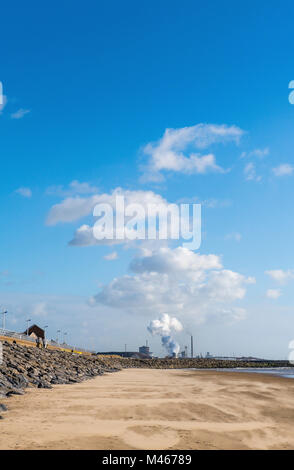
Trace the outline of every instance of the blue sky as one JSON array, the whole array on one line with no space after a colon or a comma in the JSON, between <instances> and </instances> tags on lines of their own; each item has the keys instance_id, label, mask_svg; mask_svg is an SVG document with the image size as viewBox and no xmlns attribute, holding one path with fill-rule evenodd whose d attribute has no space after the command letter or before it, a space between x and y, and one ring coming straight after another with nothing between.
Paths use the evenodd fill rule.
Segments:
<instances>
[{"instance_id":1,"label":"blue sky","mask_svg":"<svg viewBox=\"0 0 294 470\"><path fill-rule=\"evenodd\" d=\"M136 276L129 264L142 255L137 249L123 246L68 246L76 231L82 224L91 224L91 214L72 222L46 226L46 219L52 207L71 197L89 198L94 194L110 194L117 187L130 191L150 191L170 202L185 200L203 202L203 239L199 255L219 255L224 269L255 279L255 283L248 284L243 297L223 305L223 309L242 308L242 319L232 321L224 315L214 317L210 311L200 322L202 303L195 298L195 317L189 305L178 316L185 329L177 338L183 347L188 342L187 329L192 330L197 338L196 352L237 353L284 357L288 356L288 343L294 336L293 295L293 171L294 106L289 103L289 82L294 79L293 54L293 2L253 2L211 1L204 3L185 0L181 2L87 1L82 4L75 1L52 2L46 7L38 2L13 1L2 7L0 76L6 101L0 115L1 185L0 189L2 224L0 236L0 303L8 310L7 325L10 329L23 330L27 316L39 324L48 324L49 335L55 338L57 329L67 330L72 341L100 349L123 349L125 342L133 349L148 338L155 352L162 355L159 339L147 334L146 325L163 310L169 312L169 302L155 310L144 300L142 309L126 308L128 289L122 306L115 304L112 280ZM162 138L166 129L181 129L202 124L233 126L243 131L238 142L219 142L199 151L199 155L214 153L217 166L231 171L217 172L208 167L203 173L160 169L161 181L142 180L142 166L148 164L145 146ZM69 189L72 181L88 184L90 192L78 194ZM167 277L180 276L176 259ZM117 252L117 259L110 261L103 256ZM164 256L173 260L173 252L167 251ZM89 298L95 296L97 302L89 306ZM190 149L181 149L188 159Z\"/></svg>"}]
</instances>

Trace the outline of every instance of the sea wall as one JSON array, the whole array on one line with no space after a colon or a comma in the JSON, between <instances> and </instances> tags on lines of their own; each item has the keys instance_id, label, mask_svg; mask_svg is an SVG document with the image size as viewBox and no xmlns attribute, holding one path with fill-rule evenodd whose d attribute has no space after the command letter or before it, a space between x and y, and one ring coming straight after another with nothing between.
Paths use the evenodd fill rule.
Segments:
<instances>
[{"instance_id":1,"label":"sea wall","mask_svg":"<svg viewBox=\"0 0 294 470\"><path fill-rule=\"evenodd\" d=\"M101 360L94 356L75 354L63 351L34 348L8 342L3 342L3 359L0 365L0 397L6 397L15 394L22 394L27 387L50 388L55 384L65 384L76 383L104 373L120 370L121 366L113 360Z\"/></svg>"}]
</instances>

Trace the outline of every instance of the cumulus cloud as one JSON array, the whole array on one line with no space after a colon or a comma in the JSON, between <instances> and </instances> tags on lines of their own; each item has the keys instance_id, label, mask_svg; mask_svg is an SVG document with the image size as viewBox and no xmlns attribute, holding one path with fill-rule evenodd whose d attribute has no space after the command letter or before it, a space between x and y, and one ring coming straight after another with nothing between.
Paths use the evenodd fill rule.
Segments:
<instances>
[{"instance_id":1,"label":"cumulus cloud","mask_svg":"<svg viewBox=\"0 0 294 470\"><path fill-rule=\"evenodd\" d=\"M94 236L93 229L94 228L86 224L84 224L81 226L75 231L73 239L69 242L69 245L74 246L84 246L107 245L111 245L120 243L120 241L113 240L107 239L101 240L97 240Z\"/></svg>"},{"instance_id":2,"label":"cumulus cloud","mask_svg":"<svg viewBox=\"0 0 294 470\"><path fill-rule=\"evenodd\" d=\"M257 175L255 163L250 162L245 166L244 171L245 179L248 181L253 181L260 182L262 178L260 175Z\"/></svg>"},{"instance_id":3,"label":"cumulus cloud","mask_svg":"<svg viewBox=\"0 0 294 470\"><path fill-rule=\"evenodd\" d=\"M21 108L19 109L15 112L10 115L11 117L11 119L17 119L15 120L22 119L26 114L30 113L30 110L28 109Z\"/></svg>"},{"instance_id":4,"label":"cumulus cloud","mask_svg":"<svg viewBox=\"0 0 294 470\"><path fill-rule=\"evenodd\" d=\"M69 243L70 246L78 246L82 247L91 246L109 246L122 244L126 245L135 243L127 237L123 239L109 238L97 239L94 235L93 227L86 224L84 224L75 231L73 239ZM126 230L126 234L129 235L131 231Z\"/></svg>"},{"instance_id":5,"label":"cumulus cloud","mask_svg":"<svg viewBox=\"0 0 294 470\"><path fill-rule=\"evenodd\" d=\"M87 198L83 198L79 196L74 197L69 197L65 199L60 203L53 205L50 210L46 220L46 225L55 225L59 223L67 223L75 221L90 214L95 206L99 200L99 196L92 196Z\"/></svg>"},{"instance_id":6,"label":"cumulus cloud","mask_svg":"<svg viewBox=\"0 0 294 470\"><path fill-rule=\"evenodd\" d=\"M149 251L148 249L142 250L143 256L134 257L130 265L131 271L135 273L142 273L146 272L155 273L168 273L170 274L175 272L179 275L183 273L195 280L203 279L204 272L211 269L220 269L222 266L220 257L212 254L208 255L201 255L185 248L179 247L175 249L171 249L167 247L161 247L157 250Z\"/></svg>"},{"instance_id":7,"label":"cumulus cloud","mask_svg":"<svg viewBox=\"0 0 294 470\"><path fill-rule=\"evenodd\" d=\"M98 194L87 197L82 197L78 196L74 197L69 197L65 199L60 203L56 204L51 208L47 217L47 225L55 225L58 223L72 222L91 214L96 204L100 203L103 204L109 204L116 211L116 197L122 195L125 199L125 205L138 204L145 208L150 204L163 205L167 206L167 201L159 195L151 191L144 191L140 190L136 191L126 190L118 187L110 193Z\"/></svg>"},{"instance_id":8,"label":"cumulus cloud","mask_svg":"<svg viewBox=\"0 0 294 470\"><path fill-rule=\"evenodd\" d=\"M292 270L286 270L279 269L275 270L269 270L264 272L273 280L277 282L282 284L294 278L294 271Z\"/></svg>"},{"instance_id":9,"label":"cumulus cloud","mask_svg":"<svg viewBox=\"0 0 294 470\"><path fill-rule=\"evenodd\" d=\"M279 166L272 169L274 175L278 177L284 176L288 176L292 175L294 170L294 166L286 163L279 165Z\"/></svg>"},{"instance_id":10,"label":"cumulus cloud","mask_svg":"<svg viewBox=\"0 0 294 470\"><path fill-rule=\"evenodd\" d=\"M171 315L184 316L189 316L200 322L211 316L223 316L227 318L239 318L244 312L239 306L229 305L244 298L246 291L246 285L255 282L254 278L247 278L241 274L223 268L220 257L213 255L201 255L181 247L173 249L164 247L151 252L145 251L142 256L134 259L130 266L131 273L114 279L108 284L102 287L101 291L93 298L96 303L102 304L135 314L152 315L156 312L162 314L167 312Z\"/></svg>"},{"instance_id":11,"label":"cumulus cloud","mask_svg":"<svg viewBox=\"0 0 294 470\"><path fill-rule=\"evenodd\" d=\"M132 218L140 219L147 231L152 225L158 236L158 230L156 227L155 216L151 214L149 220L149 224L146 229L145 222L150 210L153 206L159 214L164 216L171 208L170 204L162 196L151 191L144 191L140 190L134 191L117 188L110 193L98 194L86 197L82 197L78 196L65 198L62 202L54 205L50 210L46 221L47 225L55 225L59 223L73 222L81 218L91 215L96 204L107 204L113 211L114 224L113 229L113 237L98 239L94 235L94 227L86 223L83 224L75 230L73 238L69 243L72 246L83 246L128 244L133 244L137 233L131 222ZM120 239L116 238L117 232L115 222L117 216L125 216L123 207L117 206L117 196L124 196L124 208L134 208L135 212L126 216L125 236ZM180 214L177 210L173 217L167 217L167 238L171 237L171 221L179 223ZM138 206L143 211L141 216L136 213ZM101 232L103 228L101 224Z\"/></svg>"},{"instance_id":12,"label":"cumulus cloud","mask_svg":"<svg viewBox=\"0 0 294 470\"><path fill-rule=\"evenodd\" d=\"M163 179L162 171L167 171L180 172L188 174L203 174L209 172L218 172L222 173L226 171L216 163L215 155L211 153L205 155L197 154L190 152L192 148L204 149L213 144L232 141L238 143L240 138L245 133L241 129L235 126L204 124L199 124L193 126L175 129L166 129L161 139L154 143L147 144L143 149L143 153L147 156L148 160L147 165L142 168L143 174L142 181L159 181Z\"/></svg>"},{"instance_id":13,"label":"cumulus cloud","mask_svg":"<svg viewBox=\"0 0 294 470\"><path fill-rule=\"evenodd\" d=\"M266 293L266 296L271 299L277 299L282 295L280 289L268 289Z\"/></svg>"},{"instance_id":14,"label":"cumulus cloud","mask_svg":"<svg viewBox=\"0 0 294 470\"><path fill-rule=\"evenodd\" d=\"M95 186L87 182L79 182L78 180L74 180L69 183L68 187L64 187L63 185L54 185L47 188L46 194L64 197L68 197L82 194L87 195L98 193L99 189Z\"/></svg>"},{"instance_id":15,"label":"cumulus cloud","mask_svg":"<svg viewBox=\"0 0 294 470\"><path fill-rule=\"evenodd\" d=\"M16 188L15 192L26 198L31 198L32 196L32 190L30 188L26 187L21 187L17 189Z\"/></svg>"},{"instance_id":16,"label":"cumulus cloud","mask_svg":"<svg viewBox=\"0 0 294 470\"><path fill-rule=\"evenodd\" d=\"M258 149L258 148L248 152L242 152L241 157L242 158L252 158L256 157L260 159L264 158L264 157L269 155L269 148L267 147L263 149Z\"/></svg>"}]
</instances>

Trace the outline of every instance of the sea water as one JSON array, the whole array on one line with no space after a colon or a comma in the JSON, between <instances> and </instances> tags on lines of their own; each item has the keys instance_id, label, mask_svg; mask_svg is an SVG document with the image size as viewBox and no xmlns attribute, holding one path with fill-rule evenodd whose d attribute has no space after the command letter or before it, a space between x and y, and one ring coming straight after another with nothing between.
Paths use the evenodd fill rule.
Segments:
<instances>
[{"instance_id":1,"label":"sea water","mask_svg":"<svg viewBox=\"0 0 294 470\"><path fill-rule=\"evenodd\" d=\"M278 367L276 368L233 368L201 369L193 369L196 370L212 370L224 372L235 372L258 373L267 374L275 376L294 379L294 367Z\"/></svg>"}]
</instances>

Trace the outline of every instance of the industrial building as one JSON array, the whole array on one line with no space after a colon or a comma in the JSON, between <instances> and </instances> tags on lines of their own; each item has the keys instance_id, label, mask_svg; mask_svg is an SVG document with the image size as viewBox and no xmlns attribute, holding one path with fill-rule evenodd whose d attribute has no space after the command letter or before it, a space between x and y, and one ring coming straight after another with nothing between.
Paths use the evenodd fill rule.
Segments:
<instances>
[{"instance_id":1,"label":"industrial building","mask_svg":"<svg viewBox=\"0 0 294 470\"><path fill-rule=\"evenodd\" d=\"M139 347L139 351L117 351L101 352L97 352L98 355L115 355L127 358L152 359L152 354L148 345L146 343L146 345Z\"/></svg>"},{"instance_id":2,"label":"industrial building","mask_svg":"<svg viewBox=\"0 0 294 470\"><path fill-rule=\"evenodd\" d=\"M149 348L148 343L146 340L146 345L139 347L139 353L144 354L149 357L153 354L150 351L150 346Z\"/></svg>"}]
</instances>

